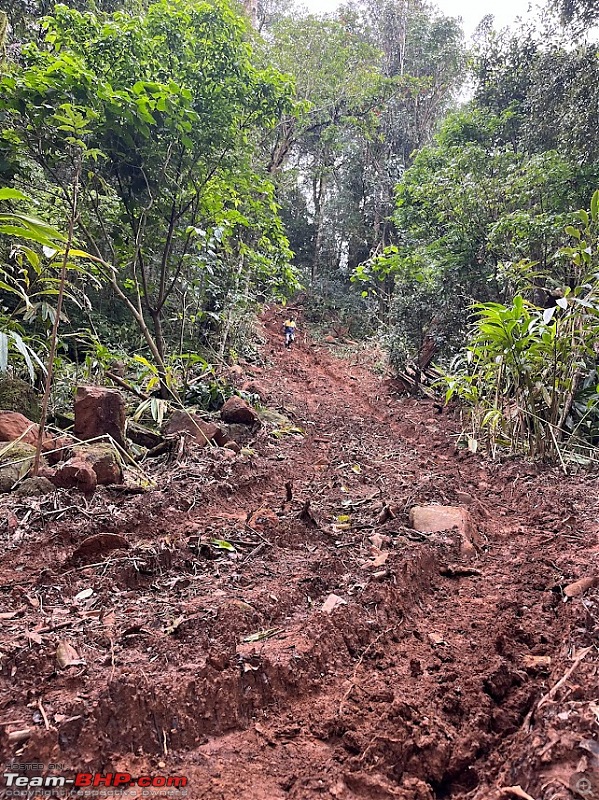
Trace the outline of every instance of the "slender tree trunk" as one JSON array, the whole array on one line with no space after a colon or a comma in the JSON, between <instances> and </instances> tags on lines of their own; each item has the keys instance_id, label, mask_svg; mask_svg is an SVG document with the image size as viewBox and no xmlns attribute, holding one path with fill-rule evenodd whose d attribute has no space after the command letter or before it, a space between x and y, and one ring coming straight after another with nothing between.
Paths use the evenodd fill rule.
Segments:
<instances>
[{"instance_id":1,"label":"slender tree trunk","mask_svg":"<svg viewBox=\"0 0 599 800\"><path fill-rule=\"evenodd\" d=\"M311 283L314 284L315 276L320 272L320 259L322 246L323 232L324 203L325 185L325 178L322 174L314 178L313 185L313 197L315 209L316 234L313 258L311 266Z\"/></svg>"},{"instance_id":2,"label":"slender tree trunk","mask_svg":"<svg viewBox=\"0 0 599 800\"><path fill-rule=\"evenodd\" d=\"M233 323L240 283L244 268L244 259L240 255L240 264L236 273L233 294L234 299L228 311L224 327L219 354L223 361L227 343Z\"/></svg>"},{"instance_id":3,"label":"slender tree trunk","mask_svg":"<svg viewBox=\"0 0 599 800\"><path fill-rule=\"evenodd\" d=\"M78 209L79 184L81 169L81 162L79 157L73 181L73 187L69 220L67 240L63 254L55 315L50 340L50 347L47 370L38 431L38 437L32 472L33 477L38 475L40 464L42 447L47 420L49 401L51 392L58 339L58 335L68 269L68 261L73 241L74 231Z\"/></svg>"}]
</instances>

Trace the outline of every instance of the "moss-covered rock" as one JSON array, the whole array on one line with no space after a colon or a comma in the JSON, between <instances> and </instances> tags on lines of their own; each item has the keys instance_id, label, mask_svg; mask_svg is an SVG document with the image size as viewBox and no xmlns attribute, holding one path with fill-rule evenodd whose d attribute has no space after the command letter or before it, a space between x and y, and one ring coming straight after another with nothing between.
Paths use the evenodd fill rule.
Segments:
<instances>
[{"instance_id":1,"label":"moss-covered rock","mask_svg":"<svg viewBox=\"0 0 599 800\"><path fill-rule=\"evenodd\" d=\"M82 460L88 463L95 473L97 477L97 483L103 485L120 484L123 480L123 475L121 459L117 451L110 443L104 442L97 442L93 443L83 443L73 448L72 453L72 460Z\"/></svg>"},{"instance_id":2,"label":"moss-covered rock","mask_svg":"<svg viewBox=\"0 0 599 800\"><path fill-rule=\"evenodd\" d=\"M9 378L7 375L0 377L0 411L17 411L25 416L33 422L40 422L40 404L36 393L32 386L18 378Z\"/></svg>"},{"instance_id":3,"label":"moss-covered rock","mask_svg":"<svg viewBox=\"0 0 599 800\"><path fill-rule=\"evenodd\" d=\"M46 477L39 476L27 478L21 482L15 491L15 495L22 497L36 497L52 493L57 489L52 482Z\"/></svg>"},{"instance_id":4,"label":"moss-covered rock","mask_svg":"<svg viewBox=\"0 0 599 800\"><path fill-rule=\"evenodd\" d=\"M35 446L21 442L16 442L0 446L0 492L5 493L11 491L12 487L28 473L33 464L35 453Z\"/></svg>"},{"instance_id":5,"label":"moss-covered rock","mask_svg":"<svg viewBox=\"0 0 599 800\"><path fill-rule=\"evenodd\" d=\"M35 422L39 422L40 418L40 408L37 394L31 385L20 379L7 376L0 376L0 410L13 411L21 413L29 419Z\"/></svg>"}]
</instances>

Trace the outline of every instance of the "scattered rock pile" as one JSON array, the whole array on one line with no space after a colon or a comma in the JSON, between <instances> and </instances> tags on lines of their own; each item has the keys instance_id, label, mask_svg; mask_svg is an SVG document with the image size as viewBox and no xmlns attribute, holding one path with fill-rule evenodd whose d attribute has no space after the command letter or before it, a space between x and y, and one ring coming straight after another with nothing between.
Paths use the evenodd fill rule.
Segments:
<instances>
[{"instance_id":1,"label":"scattered rock pile","mask_svg":"<svg viewBox=\"0 0 599 800\"><path fill-rule=\"evenodd\" d=\"M96 386L81 386L77 388L74 404L74 434L79 443L67 436L55 436L45 431L42 447L43 457L38 476L25 487L23 483L33 465L39 433L39 425L15 410L0 410L0 443L7 443L0 447L0 492L8 492L22 485L20 496L33 496L57 489L74 489L91 496L98 485L123 484L123 465L120 451L128 451L128 439L150 455L160 455L170 439L183 435L189 436L200 447L221 447L232 457L248 443L261 424L257 412L239 396L231 397L222 408L220 425L187 410L176 410L163 427L162 435L126 418L125 403L120 391Z\"/></svg>"}]
</instances>

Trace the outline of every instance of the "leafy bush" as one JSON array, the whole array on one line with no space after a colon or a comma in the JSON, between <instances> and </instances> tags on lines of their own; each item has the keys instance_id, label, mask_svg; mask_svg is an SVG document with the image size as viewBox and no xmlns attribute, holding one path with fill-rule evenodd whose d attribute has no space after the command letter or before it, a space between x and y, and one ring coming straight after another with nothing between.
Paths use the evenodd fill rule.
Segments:
<instances>
[{"instance_id":1,"label":"leafy bush","mask_svg":"<svg viewBox=\"0 0 599 800\"><path fill-rule=\"evenodd\" d=\"M569 261L573 277L578 276L575 286L565 286L548 309L537 306L518 293L510 304L484 303L474 305L475 320L469 345L452 372L445 377L447 402L455 395L466 401L471 408L470 444L474 449L482 438L492 451L502 445L536 456L564 457L582 449L587 451L598 443L599 423L599 386L597 382L597 358L599 354L599 275L598 268L599 190L593 196L590 214L585 210L578 212L578 225L565 229L574 240L573 246L562 248L559 255Z\"/></svg>"}]
</instances>

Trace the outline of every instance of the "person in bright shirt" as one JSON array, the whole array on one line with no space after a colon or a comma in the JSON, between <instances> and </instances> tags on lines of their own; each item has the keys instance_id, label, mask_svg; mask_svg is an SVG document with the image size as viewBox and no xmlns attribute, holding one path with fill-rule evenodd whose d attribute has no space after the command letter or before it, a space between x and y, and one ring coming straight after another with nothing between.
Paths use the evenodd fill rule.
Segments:
<instances>
[{"instance_id":1,"label":"person in bright shirt","mask_svg":"<svg viewBox=\"0 0 599 800\"><path fill-rule=\"evenodd\" d=\"M285 337L285 347L289 349L291 345L295 338L296 324L295 320L293 318L289 318L285 320L283 325L283 329Z\"/></svg>"}]
</instances>

